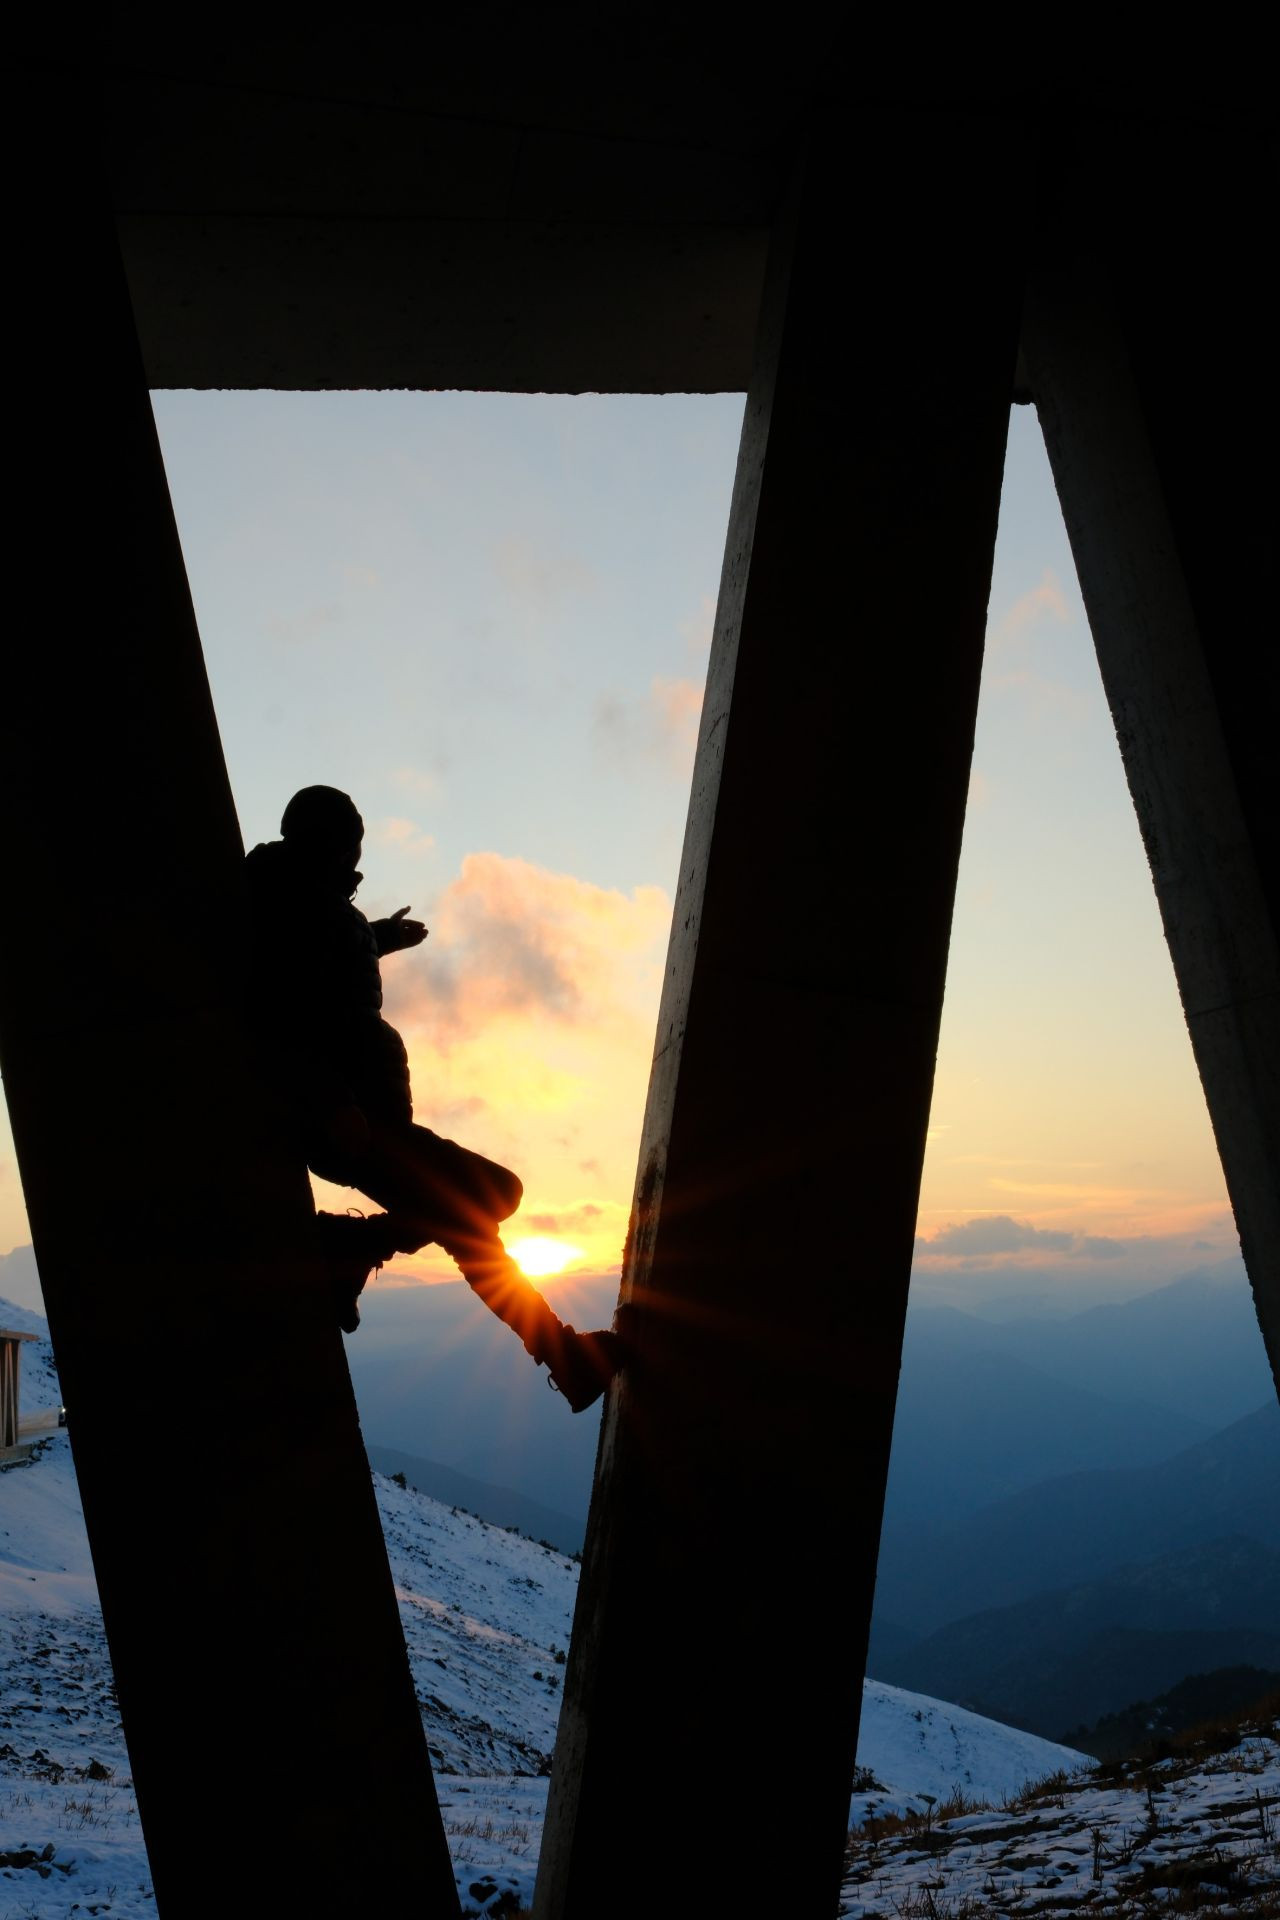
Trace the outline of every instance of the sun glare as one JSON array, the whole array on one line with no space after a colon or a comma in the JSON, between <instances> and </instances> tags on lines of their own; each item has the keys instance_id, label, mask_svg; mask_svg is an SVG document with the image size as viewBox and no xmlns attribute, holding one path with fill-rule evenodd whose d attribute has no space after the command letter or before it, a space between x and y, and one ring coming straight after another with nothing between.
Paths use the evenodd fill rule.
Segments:
<instances>
[{"instance_id":1,"label":"sun glare","mask_svg":"<svg viewBox=\"0 0 1280 1920\"><path fill-rule=\"evenodd\" d=\"M582 1256L582 1249L565 1242L543 1236L534 1236L517 1241L507 1249L510 1255L525 1274L531 1277L545 1277L563 1272L572 1262Z\"/></svg>"}]
</instances>

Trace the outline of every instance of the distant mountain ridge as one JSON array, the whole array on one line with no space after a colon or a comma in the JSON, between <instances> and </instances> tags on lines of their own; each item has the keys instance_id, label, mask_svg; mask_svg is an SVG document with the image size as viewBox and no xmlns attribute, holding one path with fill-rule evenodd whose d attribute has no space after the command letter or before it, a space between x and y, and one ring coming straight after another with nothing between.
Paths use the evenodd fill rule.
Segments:
<instances>
[{"instance_id":1,"label":"distant mountain ridge","mask_svg":"<svg viewBox=\"0 0 1280 1920\"><path fill-rule=\"evenodd\" d=\"M548 1542L565 1554L579 1554L584 1538L583 1522L534 1500L518 1491L473 1478L443 1464L368 1442L365 1447L371 1466L389 1477L403 1473L408 1485L440 1502L465 1511L504 1529L514 1527L531 1540Z\"/></svg>"},{"instance_id":2,"label":"distant mountain ridge","mask_svg":"<svg viewBox=\"0 0 1280 1920\"><path fill-rule=\"evenodd\" d=\"M1192 1274L1138 1298L1063 1315L994 1320L916 1299L908 1317L883 1536L887 1552L922 1526L941 1527L1046 1480L1094 1470L1148 1466L1183 1451L1250 1412L1274 1391L1243 1267L1237 1260ZM571 1418L517 1343L462 1284L421 1287L382 1283L368 1290L363 1325L346 1347L363 1424L382 1444L522 1496L584 1523L593 1475L598 1415ZM616 1275L547 1283L559 1310L579 1326L607 1324L617 1301ZM40 1304L32 1249L23 1246L0 1258L0 1290L26 1305Z\"/></svg>"},{"instance_id":3,"label":"distant mountain ridge","mask_svg":"<svg viewBox=\"0 0 1280 1920\"><path fill-rule=\"evenodd\" d=\"M1237 1534L1280 1550L1280 1406L1274 1399L1241 1420L1165 1460L1149 1465L1078 1472L1043 1481L939 1528L886 1526L878 1576L877 1611L886 1620L923 1633L978 1611L1015 1604L1040 1590L1099 1579L1115 1568Z\"/></svg>"},{"instance_id":4,"label":"distant mountain ridge","mask_svg":"<svg viewBox=\"0 0 1280 1920\"><path fill-rule=\"evenodd\" d=\"M1094 1307L1066 1316L990 1320L953 1306L915 1302L908 1311L886 1514L886 1527L954 1519L1041 1481L1073 1472L1153 1464L1234 1423L1276 1394L1242 1261L1188 1274L1138 1298Z\"/></svg>"},{"instance_id":5,"label":"distant mountain ridge","mask_svg":"<svg viewBox=\"0 0 1280 1920\"><path fill-rule=\"evenodd\" d=\"M363 1429L377 1436L378 1444L450 1467L476 1481L511 1490L584 1525L593 1477L601 1407L574 1416L561 1395L549 1390L547 1371L535 1366L512 1331L497 1320L463 1282L428 1286L376 1286L364 1297L360 1330L345 1343ZM558 1312L578 1326L608 1325L616 1302L617 1278L578 1285L552 1298Z\"/></svg>"},{"instance_id":6,"label":"distant mountain ridge","mask_svg":"<svg viewBox=\"0 0 1280 1920\"><path fill-rule=\"evenodd\" d=\"M955 1322L941 1326L932 1315L908 1320L887 1489L885 1529L942 1524L1056 1475L1118 1465L1135 1466L1158 1462L1208 1436L1209 1429L1196 1419L1146 1404L1133 1389L1120 1401L1059 1380L1029 1361L970 1343L967 1327L960 1348L954 1344Z\"/></svg>"},{"instance_id":7,"label":"distant mountain ridge","mask_svg":"<svg viewBox=\"0 0 1280 1920\"><path fill-rule=\"evenodd\" d=\"M1155 1699L1139 1701L1113 1715L1105 1715L1095 1727L1075 1729L1071 1744L1103 1760L1161 1755L1173 1737L1212 1722L1235 1721L1248 1710L1257 1719L1280 1706L1280 1671L1240 1666L1200 1673L1188 1678Z\"/></svg>"},{"instance_id":8,"label":"distant mountain ridge","mask_svg":"<svg viewBox=\"0 0 1280 1920\"><path fill-rule=\"evenodd\" d=\"M987 1610L950 1623L901 1653L877 1662L876 1674L899 1685L953 1699L971 1709L1057 1739L1065 1729L1167 1691L1189 1674L1235 1665L1275 1668L1280 1662L1280 1551L1236 1536L1116 1570L1100 1581L1041 1592L1012 1606Z\"/></svg>"},{"instance_id":9,"label":"distant mountain ridge","mask_svg":"<svg viewBox=\"0 0 1280 1920\"><path fill-rule=\"evenodd\" d=\"M1194 1271L1140 1297L1094 1306L1058 1321L1019 1319L1004 1322L974 1321L983 1346L1035 1366L1059 1380L1113 1399L1139 1396L1145 1404L1192 1418L1211 1430L1230 1424L1276 1393L1242 1260L1234 1260L1216 1268ZM921 1319L949 1310L921 1309Z\"/></svg>"}]
</instances>

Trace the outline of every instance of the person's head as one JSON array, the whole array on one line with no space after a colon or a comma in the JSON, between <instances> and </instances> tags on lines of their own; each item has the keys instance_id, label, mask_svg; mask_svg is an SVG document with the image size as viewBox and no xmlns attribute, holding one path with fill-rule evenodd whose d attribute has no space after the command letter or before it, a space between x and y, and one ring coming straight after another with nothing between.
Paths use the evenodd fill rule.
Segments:
<instances>
[{"instance_id":1,"label":"person's head","mask_svg":"<svg viewBox=\"0 0 1280 1920\"><path fill-rule=\"evenodd\" d=\"M349 795L331 787L317 785L302 789L287 803L281 822L281 832L286 845L312 863L354 868L359 859L365 824Z\"/></svg>"}]
</instances>

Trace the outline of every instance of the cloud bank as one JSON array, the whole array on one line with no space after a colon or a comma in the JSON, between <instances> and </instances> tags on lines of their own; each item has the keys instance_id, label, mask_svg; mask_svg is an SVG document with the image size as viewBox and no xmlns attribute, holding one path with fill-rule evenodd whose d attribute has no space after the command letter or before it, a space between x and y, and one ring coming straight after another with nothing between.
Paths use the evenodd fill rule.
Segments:
<instances>
[{"instance_id":1,"label":"cloud bank","mask_svg":"<svg viewBox=\"0 0 1280 1920\"><path fill-rule=\"evenodd\" d=\"M626 1231L671 915L671 900L660 887L613 890L521 860L485 851L469 855L426 916L431 933L426 946L391 958L383 969L387 1016L403 1034L410 1052L417 1120L514 1168L525 1183L525 1201L505 1232L510 1241L532 1232L558 1235L583 1248L582 1269L616 1272ZM447 1278L451 1269L427 1256L406 1266L399 1262L389 1277Z\"/></svg>"},{"instance_id":2,"label":"cloud bank","mask_svg":"<svg viewBox=\"0 0 1280 1920\"><path fill-rule=\"evenodd\" d=\"M916 1253L986 1259L996 1255L1035 1252L1079 1255L1091 1258L1111 1258L1125 1251L1125 1242L1117 1238L1041 1228L1007 1215L990 1215L948 1225L927 1238L917 1238Z\"/></svg>"},{"instance_id":3,"label":"cloud bank","mask_svg":"<svg viewBox=\"0 0 1280 1920\"><path fill-rule=\"evenodd\" d=\"M1034 1272L1063 1271L1086 1264L1101 1268L1161 1271L1167 1275L1235 1255L1239 1244L1230 1213L1219 1210L1197 1230L1164 1233L1100 1234L1037 1225L1005 1214L984 1215L949 1224L928 1235L917 1234L914 1245L915 1265L923 1270L1007 1269Z\"/></svg>"},{"instance_id":4,"label":"cloud bank","mask_svg":"<svg viewBox=\"0 0 1280 1920\"><path fill-rule=\"evenodd\" d=\"M429 943L406 963L385 973L389 1019L415 1029L420 1041L443 1053L495 1026L524 1028L534 1021L615 1034L641 1017L650 1019L650 1042L671 911L671 900L659 887L639 887L627 894L520 860L484 851L465 857L460 873L439 898L431 914Z\"/></svg>"}]
</instances>

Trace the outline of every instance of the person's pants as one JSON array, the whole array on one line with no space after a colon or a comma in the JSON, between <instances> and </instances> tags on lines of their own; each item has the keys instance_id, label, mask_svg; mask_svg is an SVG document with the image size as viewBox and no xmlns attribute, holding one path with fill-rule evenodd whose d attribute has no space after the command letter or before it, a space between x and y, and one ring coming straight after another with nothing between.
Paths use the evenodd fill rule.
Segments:
<instances>
[{"instance_id":1,"label":"person's pants","mask_svg":"<svg viewBox=\"0 0 1280 1920\"><path fill-rule=\"evenodd\" d=\"M366 1152L340 1155L327 1148L308 1154L308 1165L323 1178L358 1189L395 1216L408 1235L420 1225L423 1230L418 1246L460 1233L490 1235L520 1205L523 1185L514 1172L415 1123L398 1124L375 1119L369 1121L370 1145Z\"/></svg>"},{"instance_id":2,"label":"person's pants","mask_svg":"<svg viewBox=\"0 0 1280 1920\"><path fill-rule=\"evenodd\" d=\"M308 1153L308 1164L321 1178L362 1191L391 1216L399 1251L410 1252L434 1241L452 1256L474 1291L495 1314L518 1333L531 1352L542 1347L551 1312L541 1296L506 1253L498 1233L498 1225L518 1208L523 1192L522 1182L509 1169L413 1123L399 1124L370 1120L370 1145L365 1152L339 1155L330 1148Z\"/></svg>"}]
</instances>

